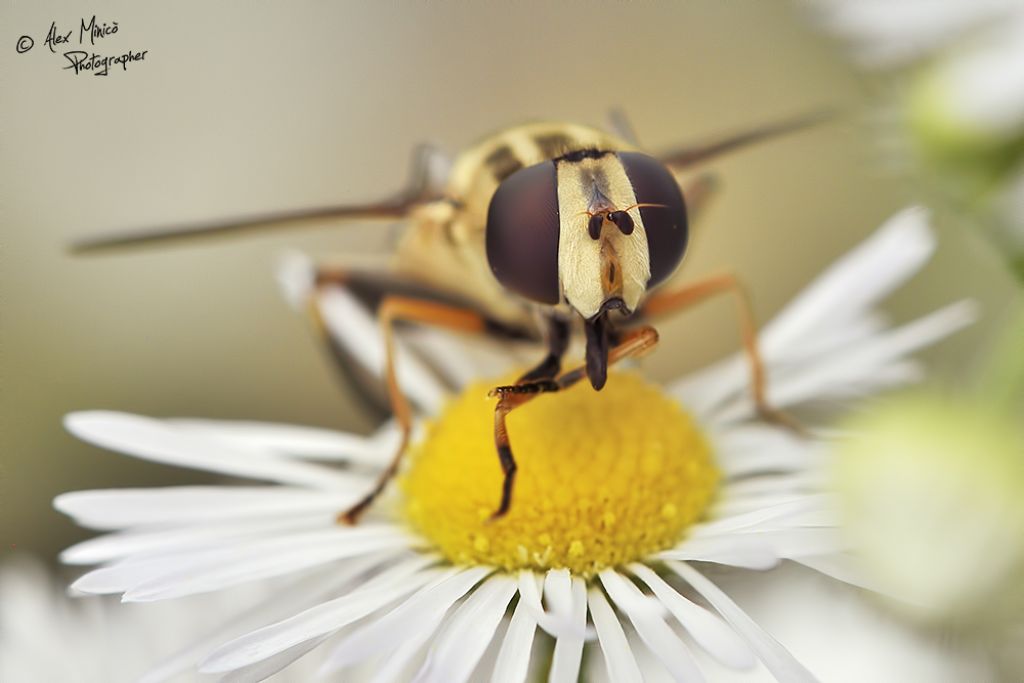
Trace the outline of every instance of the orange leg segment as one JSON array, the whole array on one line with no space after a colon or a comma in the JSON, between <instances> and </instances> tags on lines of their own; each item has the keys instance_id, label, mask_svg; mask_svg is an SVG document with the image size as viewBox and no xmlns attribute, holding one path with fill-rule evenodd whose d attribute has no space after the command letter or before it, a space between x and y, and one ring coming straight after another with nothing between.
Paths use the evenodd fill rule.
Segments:
<instances>
[{"instance_id":1,"label":"orange leg segment","mask_svg":"<svg viewBox=\"0 0 1024 683\"><path fill-rule=\"evenodd\" d=\"M389 465L379 477L375 486L362 500L339 516L339 520L353 525L379 495L397 472L403 455L408 446L412 429L412 410L398 383L395 364L395 350L394 323L399 320L427 324L459 331L485 332L485 319L475 311L430 301L398 296L387 296L383 300L378 311L379 320L385 342L386 364L386 385L393 412L401 430L400 443Z\"/></svg>"},{"instance_id":2,"label":"orange leg segment","mask_svg":"<svg viewBox=\"0 0 1024 683\"><path fill-rule=\"evenodd\" d=\"M779 424L799 433L805 431L793 418L770 406L766 398L767 379L763 360L759 351L756 322L750 295L743 283L733 273L722 273L676 289L656 292L647 298L640 312L641 316L658 316L684 309L719 294L733 294L739 319L743 347L750 367L752 395L759 415L765 420Z\"/></svg>"}]
</instances>

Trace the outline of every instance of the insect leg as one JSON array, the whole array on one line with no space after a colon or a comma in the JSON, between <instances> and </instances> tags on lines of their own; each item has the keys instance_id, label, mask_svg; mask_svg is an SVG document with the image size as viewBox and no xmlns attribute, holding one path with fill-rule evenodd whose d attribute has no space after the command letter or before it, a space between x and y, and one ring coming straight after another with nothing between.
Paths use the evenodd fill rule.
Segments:
<instances>
[{"instance_id":1,"label":"insect leg","mask_svg":"<svg viewBox=\"0 0 1024 683\"><path fill-rule=\"evenodd\" d=\"M511 448L506 421L508 414L516 408L528 402L540 394L561 391L577 383L586 376L586 365L581 365L553 379L497 388L490 393L499 397L495 410L494 435L496 447L504 476L501 500L498 509L490 516L492 521L504 516L510 508L517 466ZM658 335L654 327L644 326L622 333L619 343L609 350L608 363L611 364L628 357L639 356L657 345Z\"/></svg>"},{"instance_id":2,"label":"insect leg","mask_svg":"<svg viewBox=\"0 0 1024 683\"><path fill-rule=\"evenodd\" d=\"M363 404L373 409L377 418L382 419L390 413L390 402L379 366L370 364L362 350L366 342L364 336L356 334L349 335L337 329L332 333L324 316L321 295L333 290L347 298L354 310L349 313L364 316L365 324L373 325L385 297L399 296L477 311L485 320L487 335L499 339L514 341L540 341L539 332L533 327L524 327L498 320L473 303L427 282L401 275L387 267L367 269L365 265L354 267L327 264L318 266L306 265L314 270L302 280L313 283L294 304L310 318L312 328L346 386L355 388ZM450 390L456 388L458 382L433 363L430 353L412 346L405 349L425 363ZM353 328L353 323L344 323L345 330Z\"/></svg>"},{"instance_id":3,"label":"insect leg","mask_svg":"<svg viewBox=\"0 0 1024 683\"><path fill-rule=\"evenodd\" d=\"M486 330L486 319L475 311L430 301L399 296L385 296L378 311L379 321L385 342L386 362L386 384L393 412L401 430L400 443L389 465L380 476L373 489L355 505L340 515L338 519L348 524L355 524L361 516L396 474L403 455L408 445L412 430L412 413L408 400L402 392L398 383L395 365L395 350L394 323L400 320L433 325L460 331L482 332Z\"/></svg>"},{"instance_id":4,"label":"insect leg","mask_svg":"<svg viewBox=\"0 0 1024 683\"><path fill-rule=\"evenodd\" d=\"M517 384L521 384L555 377L561 369L561 363L569 342L570 328L568 320L556 314L550 314L548 318L548 333L547 337L548 353L538 365L523 375L517 380Z\"/></svg>"},{"instance_id":5,"label":"insect leg","mask_svg":"<svg viewBox=\"0 0 1024 683\"><path fill-rule=\"evenodd\" d=\"M766 398L766 388L767 384L764 363L759 350L756 321L749 293L741 281L733 273L722 273L678 288L656 292L648 297L637 314L642 318L657 316L684 309L697 304L712 296L720 294L733 294L737 307L743 346L750 367L752 396L757 410L762 419L779 424L799 433L805 431L793 418L770 406Z\"/></svg>"}]
</instances>

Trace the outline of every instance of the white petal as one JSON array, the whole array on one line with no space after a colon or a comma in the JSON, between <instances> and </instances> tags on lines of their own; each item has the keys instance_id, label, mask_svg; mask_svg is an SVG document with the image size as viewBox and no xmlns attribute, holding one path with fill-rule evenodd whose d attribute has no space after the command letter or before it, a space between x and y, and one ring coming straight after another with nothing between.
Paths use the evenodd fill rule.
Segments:
<instances>
[{"instance_id":1,"label":"white petal","mask_svg":"<svg viewBox=\"0 0 1024 683\"><path fill-rule=\"evenodd\" d=\"M796 369L803 365L806 359L835 355L869 340L875 335L890 327L891 323L886 315L874 310L858 312L844 319L843 324L823 327L802 338L797 345L788 347L778 352L778 357L772 359L773 371L784 372L792 367Z\"/></svg>"},{"instance_id":2,"label":"white petal","mask_svg":"<svg viewBox=\"0 0 1024 683\"><path fill-rule=\"evenodd\" d=\"M768 540L750 536L742 542L731 536L713 538L686 539L678 547L658 553L655 557L659 559L671 559L701 561L755 570L766 570L777 566L781 559L772 547Z\"/></svg>"},{"instance_id":3,"label":"white petal","mask_svg":"<svg viewBox=\"0 0 1024 683\"><path fill-rule=\"evenodd\" d=\"M122 593L141 582L166 570L165 557L158 557L131 558L93 570L83 575L70 585L70 591L88 594L109 594Z\"/></svg>"},{"instance_id":4,"label":"white petal","mask_svg":"<svg viewBox=\"0 0 1024 683\"><path fill-rule=\"evenodd\" d=\"M435 642L429 653L426 661L414 680L420 683L432 681L439 683L460 683L467 680L494 636L498 626L504 616L509 603L516 592L516 582L508 577L497 575L488 578L471 594L452 616L447 629Z\"/></svg>"},{"instance_id":5,"label":"white petal","mask_svg":"<svg viewBox=\"0 0 1024 683\"><path fill-rule=\"evenodd\" d=\"M566 634L588 638L587 631L576 631L574 625L576 621L575 613L577 609L576 600L573 588L573 580L569 571L564 569L551 569L546 572L544 580L544 597L550 607L551 620L540 624L553 635L561 635Z\"/></svg>"},{"instance_id":6,"label":"white petal","mask_svg":"<svg viewBox=\"0 0 1024 683\"><path fill-rule=\"evenodd\" d=\"M640 578L702 648L727 667L734 669L744 670L753 667L756 662L754 655L742 640L718 617L684 597L648 567L639 563L629 565L630 571Z\"/></svg>"},{"instance_id":7,"label":"white petal","mask_svg":"<svg viewBox=\"0 0 1024 683\"><path fill-rule=\"evenodd\" d=\"M596 629L601 651L608 670L610 679L618 683L643 683L643 678L619 620L599 589L593 588L588 593L588 601L591 615Z\"/></svg>"},{"instance_id":8,"label":"white petal","mask_svg":"<svg viewBox=\"0 0 1024 683\"><path fill-rule=\"evenodd\" d=\"M123 601L142 602L166 599L218 590L230 586L304 570L336 560L380 553L390 554L409 545L410 539L401 532L384 527L365 535L355 536L347 529L340 533L309 532L305 534L292 534L285 538L229 547L189 557L180 563L168 561L170 570L137 584L123 594Z\"/></svg>"},{"instance_id":9,"label":"white petal","mask_svg":"<svg viewBox=\"0 0 1024 683\"><path fill-rule=\"evenodd\" d=\"M323 672L347 666L392 651L426 624L437 624L450 607L490 573L493 569L479 566L462 570L454 568L445 573L441 578L422 588L410 598L382 617L360 627L349 635L337 646L323 666Z\"/></svg>"},{"instance_id":10,"label":"white petal","mask_svg":"<svg viewBox=\"0 0 1024 683\"><path fill-rule=\"evenodd\" d=\"M384 378L385 362L385 345L378 321L358 301L350 292L340 287L328 287L317 297L322 318L332 337L351 357L368 371L380 378ZM408 398L423 411L433 415L442 407L446 393L445 388L422 362L400 340L396 339L395 352L395 365L400 386Z\"/></svg>"},{"instance_id":11,"label":"white petal","mask_svg":"<svg viewBox=\"0 0 1024 683\"><path fill-rule=\"evenodd\" d=\"M418 571L423 565L422 558L415 557L398 566L404 571L392 574L392 580L372 586L362 587L352 592L235 639L217 648L200 666L200 673L219 673L241 668L275 656L308 641L328 636L341 628L381 609L423 585L437 576L437 571Z\"/></svg>"},{"instance_id":12,"label":"white petal","mask_svg":"<svg viewBox=\"0 0 1024 683\"><path fill-rule=\"evenodd\" d=\"M545 576L545 595L554 614L567 618L572 612L572 599L570 590L571 584L571 573L565 569L550 569Z\"/></svg>"},{"instance_id":13,"label":"white petal","mask_svg":"<svg viewBox=\"0 0 1024 683\"><path fill-rule=\"evenodd\" d=\"M866 313L857 317L814 330L796 344L770 355L765 349L762 338L759 350L765 363L768 389L788 379L801 377L807 367L844 355L861 344L870 341L886 328L875 313ZM732 356L692 373L670 385L669 393L677 397L695 413L708 420L717 417L718 412L745 398L746 416L753 416L753 408L750 403L752 380L750 363L745 354L737 353ZM884 378L867 377L860 378L862 383L871 386ZM900 376L897 382L907 381Z\"/></svg>"},{"instance_id":14,"label":"white petal","mask_svg":"<svg viewBox=\"0 0 1024 683\"><path fill-rule=\"evenodd\" d=\"M195 419L172 419L168 422L184 429L195 432L249 449L262 449L283 456L307 459L358 463L377 467L386 465L399 441L399 432L392 421L372 436L367 437L328 429L296 425L260 422Z\"/></svg>"},{"instance_id":15,"label":"white petal","mask_svg":"<svg viewBox=\"0 0 1024 683\"><path fill-rule=\"evenodd\" d=\"M675 548L659 553L659 558L708 561L754 569L767 569L775 565L778 559L785 559L844 552L848 548L835 527L801 527L799 528L757 529L699 538L688 539ZM774 556L775 562L768 561Z\"/></svg>"},{"instance_id":16,"label":"white petal","mask_svg":"<svg viewBox=\"0 0 1024 683\"><path fill-rule=\"evenodd\" d=\"M584 638L571 635L559 635L556 640L551 667L549 673L549 683L574 683L578 680L584 645ZM587 595L585 583L580 577L574 577L571 584L572 610L572 617L575 630L582 632L586 630L587 614Z\"/></svg>"},{"instance_id":17,"label":"white petal","mask_svg":"<svg viewBox=\"0 0 1024 683\"><path fill-rule=\"evenodd\" d=\"M418 667L410 667L410 663L419 658L421 662L425 657L426 644L433 639L444 621L445 613L439 613L421 623L419 630L397 648L388 654L372 666L373 674L372 683L405 683L411 680ZM337 669L324 665L318 673L318 680L326 679L328 675Z\"/></svg>"},{"instance_id":18,"label":"white petal","mask_svg":"<svg viewBox=\"0 0 1024 683\"><path fill-rule=\"evenodd\" d=\"M640 615L651 618L664 619L667 611L661 601L638 590L629 579L613 569L607 569L597 574L608 596L619 611L630 615Z\"/></svg>"},{"instance_id":19,"label":"white petal","mask_svg":"<svg viewBox=\"0 0 1024 683\"><path fill-rule=\"evenodd\" d=\"M817 679L804 667L777 641L765 632L723 592L700 573L685 563L669 561L665 564L688 583L707 600L740 635L744 637L767 668L778 680L788 683L815 683Z\"/></svg>"},{"instance_id":20,"label":"white petal","mask_svg":"<svg viewBox=\"0 0 1024 683\"><path fill-rule=\"evenodd\" d=\"M835 337L835 330L850 326L857 330L864 330L863 316L870 316L869 309L913 275L927 261L934 249L935 242L927 223L927 216L923 209L915 207L896 214L864 242L841 258L815 280L763 329L759 339L760 350L768 366L769 389L776 379L775 374L790 359L807 358L803 349L826 346L820 339ZM742 355L738 354L669 385L669 393L678 397L699 415L708 415L725 401L749 393L749 369Z\"/></svg>"},{"instance_id":21,"label":"white petal","mask_svg":"<svg viewBox=\"0 0 1024 683\"><path fill-rule=\"evenodd\" d=\"M108 534L93 538L72 546L61 553L60 560L67 564L96 564L133 556L175 553L187 549L196 550L229 543L247 542L255 537L277 536L285 532L299 532L328 527L334 524L335 512L324 515L300 516L278 519L261 519L236 522L200 524L141 532L124 532Z\"/></svg>"},{"instance_id":22,"label":"white petal","mask_svg":"<svg viewBox=\"0 0 1024 683\"><path fill-rule=\"evenodd\" d=\"M894 215L866 240L838 260L816 279L765 327L761 338L762 350L771 356L782 353L816 328L826 329L836 322L851 318L880 301L911 278L928 260L934 251L936 242L928 224L928 213L921 207L910 207Z\"/></svg>"},{"instance_id":23,"label":"white petal","mask_svg":"<svg viewBox=\"0 0 1024 683\"><path fill-rule=\"evenodd\" d=\"M323 636L300 643L272 657L262 660L243 668L228 672L220 678L220 683L258 683L279 672L321 644L328 636Z\"/></svg>"},{"instance_id":24,"label":"white petal","mask_svg":"<svg viewBox=\"0 0 1024 683\"><path fill-rule=\"evenodd\" d=\"M841 354L834 354L809 364L789 376L771 380L768 387L768 400L771 405L784 408L815 398L825 398L835 395L862 395L878 384L878 375L885 373L888 365L898 362L903 356L933 343L971 324L977 317L976 305L969 301L960 301L898 328L878 334ZM726 421L743 419L753 414L753 404L747 395L738 397L734 404L716 412L716 420ZM896 377L907 376L902 368Z\"/></svg>"},{"instance_id":25,"label":"white petal","mask_svg":"<svg viewBox=\"0 0 1024 683\"><path fill-rule=\"evenodd\" d=\"M858 570L852 558L847 555L834 553L825 555L809 555L793 558L793 560L825 575L842 582L879 593L886 593L883 589L870 580ZM895 598L905 600L906 596L890 596Z\"/></svg>"},{"instance_id":26,"label":"white petal","mask_svg":"<svg viewBox=\"0 0 1024 683\"><path fill-rule=\"evenodd\" d=\"M771 354L760 348L770 386L785 378L801 372L803 368L822 358L841 356L849 350L871 339L889 326L883 315L873 311L854 314L852 318L844 319L841 324L836 323L816 329L794 344ZM750 394L752 381L751 366L745 354L739 353L691 374L675 386L682 392L678 396L689 406L698 407L700 413L706 415L718 409L725 403Z\"/></svg>"},{"instance_id":27,"label":"white petal","mask_svg":"<svg viewBox=\"0 0 1024 683\"><path fill-rule=\"evenodd\" d=\"M170 555L146 556L134 558L92 571L71 585L73 589L88 593L126 593L125 600L154 600L213 590L230 585L305 569L334 560L405 547L409 540L402 531L387 526L373 527L365 526L357 529L335 528L299 534L288 534L224 548L204 549Z\"/></svg>"},{"instance_id":28,"label":"white petal","mask_svg":"<svg viewBox=\"0 0 1024 683\"><path fill-rule=\"evenodd\" d=\"M661 602L646 596L628 579L623 577L613 570L604 570L599 575L602 584L617 607L627 615L642 640L677 681L704 681L704 677L688 648L675 634L662 618L661 613L663 606ZM659 609L652 608L647 602L656 603Z\"/></svg>"},{"instance_id":29,"label":"white petal","mask_svg":"<svg viewBox=\"0 0 1024 683\"><path fill-rule=\"evenodd\" d=\"M421 623L419 630L405 641L401 643L399 647L382 658L381 663L375 665L372 683L404 683L410 680L415 673L415 669L411 670L410 664L416 658L423 654L429 641L434 638L444 618L444 613L434 614L430 619ZM317 680L322 680L338 669L328 660L318 673Z\"/></svg>"},{"instance_id":30,"label":"white petal","mask_svg":"<svg viewBox=\"0 0 1024 683\"><path fill-rule=\"evenodd\" d=\"M729 518L744 514L748 514L767 507L791 503L801 499L806 496L806 489L801 489L790 492L775 494L748 495L743 497L732 497L716 502L708 516L713 520Z\"/></svg>"},{"instance_id":31,"label":"white petal","mask_svg":"<svg viewBox=\"0 0 1024 683\"><path fill-rule=\"evenodd\" d=\"M726 427L720 424L715 426L712 438L721 468L729 478L741 478L765 472L794 472L803 470L821 458L822 444L805 436L799 436L781 428L755 424L734 425Z\"/></svg>"},{"instance_id":32,"label":"white petal","mask_svg":"<svg viewBox=\"0 0 1024 683\"><path fill-rule=\"evenodd\" d=\"M166 421L123 413L103 411L73 413L65 417L65 427L74 435L95 445L152 461L239 476L323 489L339 488L346 491L358 485L363 479L322 466L278 458L263 452L230 447L225 444L179 428Z\"/></svg>"},{"instance_id":33,"label":"white petal","mask_svg":"<svg viewBox=\"0 0 1024 683\"><path fill-rule=\"evenodd\" d=\"M667 393L681 401L686 407L696 415L705 418L724 402L739 392L748 390L751 376L748 362L742 355L736 354L727 358L702 368L668 384L666 388ZM772 366L768 366L767 373L770 383Z\"/></svg>"},{"instance_id":34,"label":"white petal","mask_svg":"<svg viewBox=\"0 0 1024 683\"><path fill-rule=\"evenodd\" d=\"M849 551L849 544L842 539L838 529L832 526L824 527L811 527L749 531L738 535L738 537L751 536L769 542L773 550L779 557L787 559L795 559L807 556L837 554Z\"/></svg>"},{"instance_id":35,"label":"white petal","mask_svg":"<svg viewBox=\"0 0 1024 683\"><path fill-rule=\"evenodd\" d=\"M790 501L771 506L766 506L742 514L717 519L695 526L690 534L691 538L715 537L736 532L772 528L795 526L806 522L808 514L813 514L816 520L818 513L829 508L832 498L827 494L819 494L801 496Z\"/></svg>"},{"instance_id":36,"label":"white petal","mask_svg":"<svg viewBox=\"0 0 1024 683\"><path fill-rule=\"evenodd\" d=\"M520 603L530 611L536 621L541 622L548 620L548 615L545 611L541 602L540 591L538 587L539 577L533 572L529 570L521 570L518 575L520 599Z\"/></svg>"},{"instance_id":37,"label":"white petal","mask_svg":"<svg viewBox=\"0 0 1024 683\"><path fill-rule=\"evenodd\" d=\"M193 642L175 652L156 665L140 678L139 683L159 683L173 678L186 671L193 671L199 662L221 644L269 623L319 603L360 572L366 567L351 561L340 568L332 568L328 571L304 575L288 583L277 583L273 592L260 598L250 607L217 624L212 632L197 628L199 633Z\"/></svg>"},{"instance_id":38,"label":"white petal","mask_svg":"<svg viewBox=\"0 0 1024 683\"><path fill-rule=\"evenodd\" d=\"M724 509L751 501L755 502L768 501L778 498L778 502L786 502L793 497L807 495L812 492L821 490L818 471L802 471L793 473L767 473L727 482L722 490L722 500L715 506ZM719 514L710 515L711 519L719 518Z\"/></svg>"},{"instance_id":39,"label":"white petal","mask_svg":"<svg viewBox=\"0 0 1024 683\"><path fill-rule=\"evenodd\" d=\"M133 526L202 523L247 518L274 518L286 515L301 516L319 512L338 512L353 500L353 492L315 491L294 487L181 486L164 488L89 490L61 494L53 501L56 509L74 518L77 523L95 529L119 529ZM355 490L355 495L361 495L373 482L369 479Z\"/></svg>"},{"instance_id":40,"label":"white petal","mask_svg":"<svg viewBox=\"0 0 1024 683\"><path fill-rule=\"evenodd\" d=\"M549 570L545 583L545 596L552 610L544 611L538 587L539 576L529 570L523 570L518 575L520 598L533 617L543 629L553 636L570 635L581 638L586 638L586 629L579 629L575 617L571 578L566 582L562 581L562 570ZM565 577L569 576L565 570Z\"/></svg>"},{"instance_id":41,"label":"white petal","mask_svg":"<svg viewBox=\"0 0 1024 683\"><path fill-rule=\"evenodd\" d=\"M505 635L491 678L492 683L524 683L527 677L532 646L537 626L537 622L533 617L524 600L520 599L515 608L508 630Z\"/></svg>"}]
</instances>

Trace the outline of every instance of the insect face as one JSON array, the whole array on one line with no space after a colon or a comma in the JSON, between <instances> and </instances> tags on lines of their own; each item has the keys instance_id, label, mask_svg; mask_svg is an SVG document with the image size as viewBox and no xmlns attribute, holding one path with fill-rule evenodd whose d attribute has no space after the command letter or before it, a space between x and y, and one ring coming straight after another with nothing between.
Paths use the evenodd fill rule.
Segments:
<instances>
[{"instance_id":1,"label":"insect face","mask_svg":"<svg viewBox=\"0 0 1024 683\"><path fill-rule=\"evenodd\" d=\"M553 306L564 300L587 321L610 309L636 310L646 290L667 278L676 269L685 251L688 233L685 204L675 178L660 162L644 154L632 152L615 153L586 150L518 170L502 182L490 203L486 231L486 253L493 274L506 288L536 302Z\"/></svg>"}]
</instances>

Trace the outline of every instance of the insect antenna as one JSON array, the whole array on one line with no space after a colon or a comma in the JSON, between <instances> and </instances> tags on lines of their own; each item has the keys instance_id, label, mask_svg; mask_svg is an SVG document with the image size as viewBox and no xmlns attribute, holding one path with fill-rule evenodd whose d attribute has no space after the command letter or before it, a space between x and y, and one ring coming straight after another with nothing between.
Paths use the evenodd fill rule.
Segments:
<instances>
[{"instance_id":1,"label":"insect antenna","mask_svg":"<svg viewBox=\"0 0 1024 683\"><path fill-rule=\"evenodd\" d=\"M235 217L189 225L160 227L139 232L134 231L89 237L71 244L70 251L75 254L89 253L125 247L146 246L208 237L305 226L324 219L396 219L404 217L414 206L443 198L431 173L438 151L430 146L421 146L415 150L410 177L406 187L391 197L362 204L336 205Z\"/></svg>"},{"instance_id":2,"label":"insect antenna","mask_svg":"<svg viewBox=\"0 0 1024 683\"><path fill-rule=\"evenodd\" d=\"M730 136L713 140L707 143L690 146L668 152L658 157L663 163L675 170L698 164L730 152L764 141L826 122L835 118L835 112L831 110L824 110L765 125Z\"/></svg>"}]
</instances>

